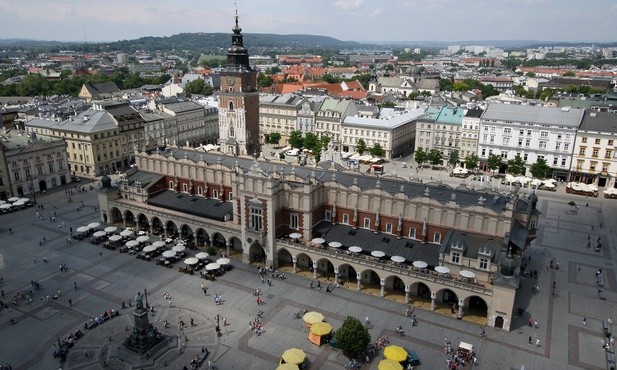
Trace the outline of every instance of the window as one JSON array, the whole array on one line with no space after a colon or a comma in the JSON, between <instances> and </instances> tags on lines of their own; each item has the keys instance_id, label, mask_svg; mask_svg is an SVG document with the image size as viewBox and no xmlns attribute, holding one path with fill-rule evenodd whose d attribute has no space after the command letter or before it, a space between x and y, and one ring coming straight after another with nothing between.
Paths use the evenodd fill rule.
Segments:
<instances>
[{"instance_id":1,"label":"window","mask_svg":"<svg viewBox=\"0 0 617 370\"><path fill-rule=\"evenodd\" d=\"M232 125L229 129L229 137L234 137L235 135L235 131L233 126Z\"/></svg>"},{"instance_id":2,"label":"window","mask_svg":"<svg viewBox=\"0 0 617 370\"><path fill-rule=\"evenodd\" d=\"M440 243L441 241L441 234L437 232L435 233L434 234L433 241L436 243Z\"/></svg>"},{"instance_id":3,"label":"window","mask_svg":"<svg viewBox=\"0 0 617 370\"><path fill-rule=\"evenodd\" d=\"M530 139L526 139L525 141L525 145L526 147L530 147L530 143L531 141Z\"/></svg>"},{"instance_id":4,"label":"window","mask_svg":"<svg viewBox=\"0 0 617 370\"><path fill-rule=\"evenodd\" d=\"M412 227L410 227L409 230L408 234L409 238L416 239L416 229Z\"/></svg>"},{"instance_id":5,"label":"window","mask_svg":"<svg viewBox=\"0 0 617 370\"><path fill-rule=\"evenodd\" d=\"M585 156L583 155L585 155L586 147L580 147L579 150L579 155Z\"/></svg>"},{"instance_id":6,"label":"window","mask_svg":"<svg viewBox=\"0 0 617 370\"><path fill-rule=\"evenodd\" d=\"M349 214L343 214L343 223L345 224L349 224Z\"/></svg>"},{"instance_id":7,"label":"window","mask_svg":"<svg viewBox=\"0 0 617 370\"><path fill-rule=\"evenodd\" d=\"M556 142L555 146L555 150L560 150L561 144L561 142Z\"/></svg>"},{"instance_id":8,"label":"window","mask_svg":"<svg viewBox=\"0 0 617 370\"><path fill-rule=\"evenodd\" d=\"M582 137L581 140L582 143L587 143L587 137Z\"/></svg>"},{"instance_id":9,"label":"window","mask_svg":"<svg viewBox=\"0 0 617 370\"><path fill-rule=\"evenodd\" d=\"M595 140L595 144L599 145L601 143L601 139L597 138Z\"/></svg>"},{"instance_id":10,"label":"window","mask_svg":"<svg viewBox=\"0 0 617 370\"><path fill-rule=\"evenodd\" d=\"M527 161L528 159L528 153L524 153L523 156L523 160Z\"/></svg>"},{"instance_id":11,"label":"window","mask_svg":"<svg viewBox=\"0 0 617 370\"><path fill-rule=\"evenodd\" d=\"M507 135L511 134L511 128L506 127L506 128L503 129L504 134L509 134Z\"/></svg>"},{"instance_id":12,"label":"window","mask_svg":"<svg viewBox=\"0 0 617 370\"><path fill-rule=\"evenodd\" d=\"M532 130L527 130L527 136L531 136L532 134Z\"/></svg>"},{"instance_id":13,"label":"window","mask_svg":"<svg viewBox=\"0 0 617 370\"><path fill-rule=\"evenodd\" d=\"M558 158L554 158L553 163L553 165L557 165L558 163Z\"/></svg>"},{"instance_id":14,"label":"window","mask_svg":"<svg viewBox=\"0 0 617 370\"><path fill-rule=\"evenodd\" d=\"M58 162L58 168L60 171L64 170L63 162Z\"/></svg>"},{"instance_id":15,"label":"window","mask_svg":"<svg viewBox=\"0 0 617 370\"><path fill-rule=\"evenodd\" d=\"M364 226L362 227L369 229L370 227L370 219L368 218L364 218L363 223Z\"/></svg>"},{"instance_id":16,"label":"window","mask_svg":"<svg viewBox=\"0 0 617 370\"><path fill-rule=\"evenodd\" d=\"M593 148L592 155L592 157L596 158L598 157L599 149L600 148Z\"/></svg>"},{"instance_id":17,"label":"window","mask_svg":"<svg viewBox=\"0 0 617 370\"><path fill-rule=\"evenodd\" d=\"M607 163L602 163L602 172L608 172L609 165L611 164Z\"/></svg>"},{"instance_id":18,"label":"window","mask_svg":"<svg viewBox=\"0 0 617 370\"><path fill-rule=\"evenodd\" d=\"M326 210L325 213L325 217L324 217L326 221L332 221L332 212L330 210Z\"/></svg>"},{"instance_id":19,"label":"window","mask_svg":"<svg viewBox=\"0 0 617 370\"><path fill-rule=\"evenodd\" d=\"M392 233L392 225L391 223L387 223L386 226L386 233Z\"/></svg>"},{"instance_id":20,"label":"window","mask_svg":"<svg viewBox=\"0 0 617 370\"><path fill-rule=\"evenodd\" d=\"M250 223L249 227L254 230L259 231L261 231L263 227L263 211L261 208L255 207L250 207Z\"/></svg>"},{"instance_id":21,"label":"window","mask_svg":"<svg viewBox=\"0 0 617 370\"><path fill-rule=\"evenodd\" d=\"M32 177L31 174L30 168L26 168L25 171L26 179L28 179Z\"/></svg>"},{"instance_id":22,"label":"window","mask_svg":"<svg viewBox=\"0 0 617 370\"><path fill-rule=\"evenodd\" d=\"M229 110L234 110L234 105L232 101L229 101L229 102L228 106Z\"/></svg>"},{"instance_id":23,"label":"window","mask_svg":"<svg viewBox=\"0 0 617 370\"><path fill-rule=\"evenodd\" d=\"M519 135L523 136L524 134L524 130L522 129L519 130Z\"/></svg>"},{"instance_id":24,"label":"window","mask_svg":"<svg viewBox=\"0 0 617 370\"><path fill-rule=\"evenodd\" d=\"M522 146L523 142L523 139L519 138L518 140L518 144L517 144L519 147Z\"/></svg>"},{"instance_id":25,"label":"window","mask_svg":"<svg viewBox=\"0 0 617 370\"><path fill-rule=\"evenodd\" d=\"M294 213L290 215L290 228L295 230L299 229L299 215Z\"/></svg>"},{"instance_id":26,"label":"window","mask_svg":"<svg viewBox=\"0 0 617 370\"><path fill-rule=\"evenodd\" d=\"M510 141L510 137L503 137L502 140L502 145L507 146L509 145Z\"/></svg>"},{"instance_id":27,"label":"window","mask_svg":"<svg viewBox=\"0 0 617 370\"><path fill-rule=\"evenodd\" d=\"M454 263L460 263L460 253L456 252L453 252L451 256L451 262Z\"/></svg>"},{"instance_id":28,"label":"window","mask_svg":"<svg viewBox=\"0 0 617 370\"><path fill-rule=\"evenodd\" d=\"M613 152L613 150L611 149L606 149L605 155L605 159L609 159L612 158Z\"/></svg>"},{"instance_id":29,"label":"window","mask_svg":"<svg viewBox=\"0 0 617 370\"><path fill-rule=\"evenodd\" d=\"M546 131L541 131L540 133L540 137L543 138L547 138L548 136L548 132Z\"/></svg>"},{"instance_id":30,"label":"window","mask_svg":"<svg viewBox=\"0 0 617 370\"><path fill-rule=\"evenodd\" d=\"M183 192L188 192L188 186L187 184L183 184Z\"/></svg>"},{"instance_id":31,"label":"window","mask_svg":"<svg viewBox=\"0 0 617 370\"><path fill-rule=\"evenodd\" d=\"M20 181L20 172L18 171L14 171L13 174L14 180L16 181Z\"/></svg>"},{"instance_id":32,"label":"window","mask_svg":"<svg viewBox=\"0 0 617 370\"><path fill-rule=\"evenodd\" d=\"M233 200L233 193L231 192L229 192L228 196L228 200L231 201Z\"/></svg>"},{"instance_id":33,"label":"window","mask_svg":"<svg viewBox=\"0 0 617 370\"><path fill-rule=\"evenodd\" d=\"M543 140L540 140L539 143L539 148L542 149L546 149L547 145L547 142Z\"/></svg>"},{"instance_id":34,"label":"window","mask_svg":"<svg viewBox=\"0 0 617 370\"><path fill-rule=\"evenodd\" d=\"M562 158L561 165L562 166L566 166L566 158Z\"/></svg>"},{"instance_id":35,"label":"window","mask_svg":"<svg viewBox=\"0 0 617 370\"><path fill-rule=\"evenodd\" d=\"M198 186L197 191L198 195L203 195L203 188L200 186Z\"/></svg>"},{"instance_id":36,"label":"window","mask_svg":"<svg viewBox=\"0 0 617 370\"><path fill-rule=\"evenodd\" d=\"M608 144L609 146L613 146L614 141L615 140L611 139L609 141L608 139Z\"/></svg>"},{"instance_id":37,"label":"window","mask_svg":"<svg viewBox=\"0 0 617 370\"><path fill-rule=\"evenodd\" d=\"M174 187L174 183L173 181L169 181L169 189L172 189L173 191Z\"/></svg>"},{"instance_id":38,"label":"window","mask_svg":"<svg viewBox=\"0 0 617 370\"><path fill-rule=\"evenodd\" d=\"M501 151L501 158L503 159L507 159L508 152L506 151Z\"/></svg>"},{"instance_id":39,"label":"window","mask_svg":"<svg viewBox=\"0 0 617 370\"><path fill-rule=\"evenodd\" d=\"M213 193L213 198L214 198L218 199L219 198L219 194L218 190L213 190L212 195Z\"/></svg>"},{"instance_id":40,"label":"window","mask_svg":"<svg viewBox=\"0 0 617 370\"><path fill-rule=\"evenodd\" d=\"M488 269L488 260L485 258L481 258L479 264L479 268L484 270Z\"/></svg>"},{"instance_id":41,"label":"window","mask_svg":"<svg viewBox=\"0 0 617 370\"><path fill-rule=\"evenodd\" d=\"M568 151L570 143L564 143L564 151Z\"/></svg>"},{"instance_id":42,"label":"window","mask_svg":"<svg viewBox=\"0 0 617 370\"><path fill-rule=\"evenodd\" d=\"M590 169L591 171L595 171L596 170L597 162L590 162Z\"/></svg>"}]
</instances>

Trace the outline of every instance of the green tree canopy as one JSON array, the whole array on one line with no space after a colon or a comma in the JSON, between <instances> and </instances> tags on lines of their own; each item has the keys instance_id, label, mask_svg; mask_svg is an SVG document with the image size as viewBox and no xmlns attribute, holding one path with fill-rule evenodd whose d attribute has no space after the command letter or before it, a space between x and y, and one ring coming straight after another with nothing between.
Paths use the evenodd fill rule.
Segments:
<instances>
[{"instance_id":1,"label":"green tree canopy","mask_svg":"<svg viewBox=\"0 0 617 370\"><path fill-rule=\"evenodd\" d=\"M204 79L199 78L192 81L186 83L184 87L184 92L188 94L199 94L208 96L213 94L213 89L210 85L205 83Z\"/></svg>"},{"instance_id":2,"label":"green tree canopy","mask_svg":"<svg viewBox=\"0 0 617 370\"><path fill-rule=\"evenodd\" d=\"M531 165L530 171L533 176L534 177L540 179L545 179L547 175L550 170L550 168L547 163L545 159L541 158Z\"/></svg>"},{"instance_id":3,"label":"green tree canopy","mask_svg":"<svg viewBox=\"0 0 617 370\"><path fill-rule=\"evenodd\" d=\"M261 73L259 73L257 77L257 86L260 87L268 87L272 85L273 84L273 80L271 76Z\"/></svg>"},{"instance_id":4,"label":"green tree canopy","mask_svg":"<svg viewBox=\"0 0 617 370\"><path fill-rule=\"evenodd\" d=\"M371 339L368 329L355 317L348 316L345 320L340 328L336 332L335 337L337 345L342 351L344 355L351 359L357 358L359 356L365 351L371 340Z\"/></svg>"},{"instance_id":5,"label":"green tree canopy","mask_svg":"<svg viewBox=\"0 0 617 370\"><path fill-rule=\"evenodd\" d=\"M525 162L518 154L514 159L508 161L508 172L516 176L517 175L524 175L526 171Z\"/></svg>"},{"instance_id":6,"label":"green tree canopy","mask_svg":"<svg viewBox=\"0 0 617 370\"><path fill-rule=\"evenodd\" d=\"M459 151L457 150L453 150L450 154L448 160L448 164L454 167L458 165L460 161Z\"/></svg>"},{"instance_id":7,"label":"green tree canopy","mask_svg":"<svg viewBox=\"0 0 617 370\"><path fill-rule=\"evenodd\" d=\"M380 144L379 143L375 143L371 149L369 150L371 154L372 155L378 157L382 156L384 152L384 151Z\"/></svg>"},{"instance_id":8,"label":"green tree canopy","mask_svg":"<svg viewBox=\"0 0 617 370\"><path fill-rule=\"evenodd\" d=\"M294 148L302 148L304 143L304 139L301 132L296 130L290 133L289 141L289 145Z\"/></svg>"},{"instance_id":9,"label":"green tree canopy","mask_svg":"<svg viewBox=\"0 0 617 370\"><path fill-rule=\"evenodd\" d=\"M361 156L366 150L367 152L367 146L365 141L363 140L365 139L359 139L356 146L356 150Z\"/></svg>"},{"instance_id":10,"label":"green tree canopy","mask_svg":"<svg viewBox=\"0 0 617 370\"><path fill-rule=\"evenodd\" d=\"M443 155L440 150L435 149L431 149L427 155L427 158L431 165L436 166L442 165L443 161Z\"/></svg>"},{"instance_id":11,"label":"green tree canopy","mask_svg":"<svg viewBox=\"0 0 617 370\"><path fill-rule=\"evenodd\" d=\"M318 137L313 133L310 132L305 135L303 144L304 148L315 151L316 148L317 150L317 146L321 144L319 141Z\"/></svg>"},{"instance_id":12,"label":"green tree canopy","mask_svg":"<svg viewBox=\"0 0 617 370\"><path fill-rule=\"evenodd\" d=\"M268 138L268 142L272 144L277 145L279 144L281 138L281 134L278 132L272 132L274 133L270 133Z\"/></svg>"},{"instance_id":13,"label":"green tree canopy","mask_svg":"<svg viewBox=\"0 0 617 370\"><path fill-rule=\"evenodd\" d=\"M487 166L489 170L493 172L498 169L502 162L500 156L494 154L490 154L487 161Z\"/></svg>"},{"instance_id":14,"label":"green tree canopy","mask_svg":"<svg viewBox=\"0 0 617 370\"><path fill-rule=\"evenodd\" d=\"M471 154L465 158L465 165L467 169L472 171L478 168L479 162L479 157L474 153Z\"/></svg>"},{"instance_id":15,"label":"green tree canopy","mask_svg":"<svg viewBox=\"0 0 617 370\"><path fill-rule=\"evenodd\" d=\"M424 148L418 148L418 151L417 149L414 156L414 160L419 164L417 165L421 165L424 163L428 160L428 154L422 149Z\"/></svg>"}]
</instances>

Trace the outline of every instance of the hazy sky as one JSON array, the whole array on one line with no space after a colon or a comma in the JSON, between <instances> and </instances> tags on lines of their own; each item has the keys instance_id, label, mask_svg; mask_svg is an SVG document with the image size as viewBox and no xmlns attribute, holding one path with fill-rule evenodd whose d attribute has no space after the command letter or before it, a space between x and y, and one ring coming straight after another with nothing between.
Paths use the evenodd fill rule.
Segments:
<instances>
[{"instance_id":1,"label":"hazy sky","mask_svg":"<svg viewBox=\"0 0 617 370\"><path fill-rule=\"evenodd\" d=\"M443 41L466 40L514 40L525 39L559 41L617 41L617 0L290 0L238 0L240 23L245 33L312 34L330 36L343 40L368 41ZM111 41L149 36L167 36L183 32L230 32L233 22L234 0L0 0L0 38L18 38L66 41Z\"/></svg>"}]
</instances>

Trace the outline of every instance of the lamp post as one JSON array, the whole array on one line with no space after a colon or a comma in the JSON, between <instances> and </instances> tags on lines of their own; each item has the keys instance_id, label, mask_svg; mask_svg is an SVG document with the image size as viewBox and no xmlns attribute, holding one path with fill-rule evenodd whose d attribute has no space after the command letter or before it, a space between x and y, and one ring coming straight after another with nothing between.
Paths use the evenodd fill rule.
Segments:
<instances>
[{"instance_id":1,"label":"lamp post","mask_svg":"<svg viewBox=\"0 0 617 370\"><path fill-rule=\"evenodd\" d=\"M221 337L222 335L220 330L220 326L219 322L220 320L220 316L218 313L216 316L216 326L215 330L217 334L218 337Z\"/></svg>"},{"instance_id":2,"label":"lamp post","mask_svg":"<svg viewBox=\"0 0 617 370\"><path fill-rule=\"evenodd\" d=\"M33 203L35 204L37 203L36 198L36 193L34 189L32 176L30 175L28 175L28 179L30 183L29 187L30 189L30 191L33 196Z\"/></svg>"}]
</instances>

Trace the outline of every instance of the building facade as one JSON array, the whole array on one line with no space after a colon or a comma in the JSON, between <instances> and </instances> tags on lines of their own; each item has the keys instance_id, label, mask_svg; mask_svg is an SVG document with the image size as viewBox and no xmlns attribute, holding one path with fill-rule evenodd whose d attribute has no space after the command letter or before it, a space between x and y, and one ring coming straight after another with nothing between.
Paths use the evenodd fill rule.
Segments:
<instances>
[{"instance_id":1,"label":"building facade","mask_svg":"<svg viewBox=\"0 0 617 370\"><path fill-rule=\"evenodd\" d=\"M331 98L326 98L317 112L315 120L315 132L318 138L325 136L330 137L332 145L338 148L341 144L341 126L344 120L348 116L353 116L358 114L357 108L353 102L349 100L342 100Z\"/></svg>"},{"instance_id":2,"label":"building facade","mask_svg":"<svg viewBox=\"0 0 617 370\"><path fill-rule=\"evenodd\" d=\"M65 139L68 158L68 168L72 176L95 177L103 174L115 172L122 168L128 168L134 161L134 153L137 148L145 147L146 141L144 127L145 122L137 110L132 107L126 102L111 102L109 103L96 103L89 109L75 116L65 120L33 119L25 124L26 129L39 135L46 135Z\"/></svg>"},{"instance_id":3,"label":"building facade","mask_svg":"<svg viewBox=\"0 0 617 370\"><path fill-rule=\"evenodd\" d=\"M245 158L178 149L173 151L141 152L137 154L137 168L121 178L118 189L110 188L111 180L105 179L99 198L102 221L123 226L131 226L161 235L178 235L202 245L222 248L228 255L240 255L244 263L264 263L293 273L310 270L315 278L329 276L344 287L360 291L370 286L378 287L381 296L401 295L408 303L412 299L429 301L432 308L455 306L459 317L480 316L487 325L509 330L514 314L514 303L526 247L535 236L537 223L536 197L479 192L465 189L453 189L413 183L399 179L366 176L353 172L341 172L273 164ZM326 243L320 246L310 242L315 237L325 238ZM345 253L345 248L358 245L363 251ZM374 258L372 251L383 251L384 259ZM289 239L291 233L299 233L301 238Z\"/></svg>"},{"instance_id":4,"label":"building facade","mask_svg":"<svg viewBox=\"0 0 617 370\"><path fill-rule=\"evenodd\" d=\"M480 124L480 118L484 110L477 108L473 109L469 109L462 118L460 144L461 142L460 151L460 159L462 163L471 155L477 153L478 140L478 136Z\"/></svg>"},{"instance_id":5,"label":"building facade","mask_svg":"<svg viewBox=\"0 0 617 370\"><path fill-rule=\"evenodd\" d=\"M465 114L465 109L456 107L442 107L438 115L434 125L434 136L433 149L439 150L443 156L444 165L450 162L450 156L454 151L458 151L460 160L461 136L462 119Z\"/></svg>"},{"instance_id":6,"label":"building facade","mask_svg":"<svg viewBox=\"0 0 617 370\"><path fill-rule=\"evenodd\" d=\"M257 71L250 66L248 52L243 43L242 29L238 25L238 15L233 28L232 44L227 53L227 66L221 73L221 90L219 96L219 140L220 150L224 153L232 155L247 155L256 156L260 155L259 134L259 93L256 87Z\"/></svg>"},{"instance_id":7,"label":"building facade","mask_svg":"<svg viewBox=\"0 0 617 370\"><path fill-rule=\"evenodd\" d=\"M481 117L478 148L478 157L485 163L491 153L502 157L501 173L507 169L507 161L519 156L529 165L536 163L538 159L544 159L551 168L549 177L566 180L569 173L576 134L583 118L584 110L580 109L517 105L491 103Z\"/></svg>"},{"instance_id":8,"label":"building facade","mask_svg":"<svg viewBox=\"0 0 617 370\"><path fill-rule=\"evenodd\" d=\"M617 186L615 179L617 175L617 113L593 111L586 111L584 116L575 141L573 154L572 165L569 181L582 182L588 184L593 184L599 187L613 188Z\"/></svg>"},{"instance_id":9,"label":"building facade","mask_svg":"<svg viewBox=\"0 0 617 370\"><path fill-rule=\"evenodd\" d=\"M291 94L285 94L281 95L263 95L259 98L260 103L259 107L260 135L262 138L262 143L264 143L267 136L272 133L277 133L281 134L280 145L287 145L291 132L296 130L298 125L299 113L305 100L303 97Z\"/></svg>"},{"instance_id":10,"label":"building facade","mask_svg":"<svg viewBox=\"0 0 617 370\"><path fill-rule=\"evenodd\" d=\"M1 176L5 189L0 188L0 196L9 197L13 196L19 197L37 192L44 192L49 189L72 182L68 166L66 144L65 139L20 131L11 131L0 135L0 144L3 160L6 164L6 169L7 176ZM8 182L4 179L8 177Z\"/></svg>"}]
</instances>

